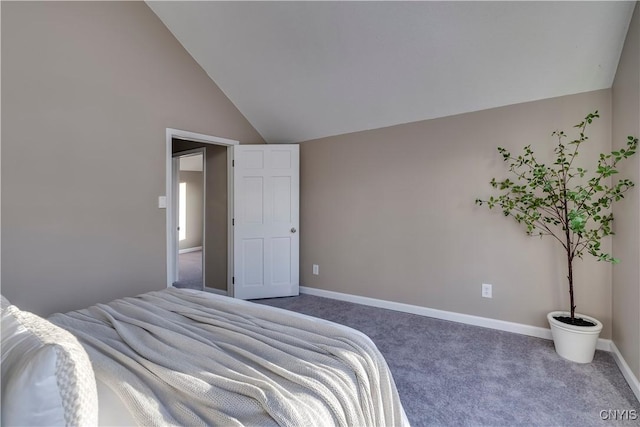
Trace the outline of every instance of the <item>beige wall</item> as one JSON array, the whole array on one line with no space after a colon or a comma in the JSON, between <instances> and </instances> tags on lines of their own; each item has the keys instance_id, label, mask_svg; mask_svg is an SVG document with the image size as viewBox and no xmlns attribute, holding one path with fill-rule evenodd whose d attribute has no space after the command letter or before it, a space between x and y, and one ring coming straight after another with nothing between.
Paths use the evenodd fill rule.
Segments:
<instances>
[{"instance_id":1,"label":"beige wall","mask_svg":"<svg viewBox=\"0 0 640 427\"><path fill-rule=\"evenodd\" d=\"M614 206L614 229L616 233L613 244L614 255L626 261L614 266L613 271L613 340L637 378L640 378L640 154L622 165L622 172L637 184L619 205ZM617 149L625 145L629 134L640 138L640 7L637 3L614 82L612 92L613 124L613 146Z\"/></svg>"},{"instance_id":2,"label":"beige wall","mask_svg":"<svg viewBox=\"0 0 640 427\"><path fill-rule=\"evenodd\" d=\"M548 327L545 316L551 310L569 308L565 266L562 249L552 239L528 238L520 226L500 213L475 206L474 199L494 194L488 183L492 177L506 177L506 168L495 148L502 145L515 151L528 143L536 147L540 157L552 154L552 130L569 130L587 114L597 109L602 117L590 131L590 143L580 155L582 161L596 160L598 153L611 148L611 121L610 90L593 92L534 102L305 142L301 146L301 284L310 287L364 296L543 327ZM602 337L611 338L611 265L587 258L576 266L577 305L579 311L595 316L605 323ZM480 298L481 283L493 283L493 299ZM312 276L312 264L319 264L320 275Z\"/></svg>"},{"instance_id":3,"label":"beige wall","mask_svg":"<svg viewBox=\"0 0 640 427\"><path fill-rule=\"evenodd\" d=\"M169 127L234 139L244 143L264 143L260 136L143 2L2 2L2 166L2 293L20 307L45 315L55 311L63 311L166 287L165 210L157 208L158 196L165 194L165 129Z\"/></svg>"},{"instance_id":4,"label":"beige wall","mask_svg":"<svg viewBox=\"0 0 640 427\"><path fill-rule=\"evenodd\" d=\"M205 232L207 241L206 256L206 286L227 291L228 233L228 209L227 170L227 149L222 146L213 146L207 148L207 191L209 195L206 201L206 213L207 223Z\"/></svg>"},{"instance_id":5,"label":"beige wall","mask_svg":"<svg viewBox=\"0 0 640 427\"><path fill-rule=\"evenodd\" d=\"M179 183L186 183L186 235L184 240L179 241L179 249L186 249L203 246L203 211L204 187L203 172L197 171L179 171Z\"/></svg>"}]
</instances>

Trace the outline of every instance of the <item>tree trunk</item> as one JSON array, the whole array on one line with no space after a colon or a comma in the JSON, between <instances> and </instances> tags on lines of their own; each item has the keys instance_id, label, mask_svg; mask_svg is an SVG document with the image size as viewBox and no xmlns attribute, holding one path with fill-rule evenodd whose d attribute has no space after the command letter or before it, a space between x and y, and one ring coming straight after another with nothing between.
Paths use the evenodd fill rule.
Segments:
<instances>
[{"instance_id":1,"label":"tree trunk","mask_svg":"<svg viewBox=\"0 0 640 427\"><path fill-rule=\"evenodd\" d=\"M567 252L568 272L569 287L570 301L570 305L571 309L570 311L572 321L575 317L575 304L574 300L573 277L573 270L572 268L573 258L568 250Z\"/></svg>"}]
</instances>

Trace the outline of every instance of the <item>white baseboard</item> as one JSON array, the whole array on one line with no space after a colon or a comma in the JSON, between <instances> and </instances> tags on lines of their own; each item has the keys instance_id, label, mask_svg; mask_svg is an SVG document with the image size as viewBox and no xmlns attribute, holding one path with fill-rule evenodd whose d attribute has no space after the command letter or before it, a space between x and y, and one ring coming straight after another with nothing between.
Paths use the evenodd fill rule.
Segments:
<instances>
[{"instance_id":1,"label":"white baseboard","mask_svg":"<svg viewBox=\"0 0 640 427\"><path fill-rule=\"evenodd\" d=\"M633 392L638 400L640 401L640 381L635 376L631 369L626 362L616 345L612 341L611 347L611 351L615 361Z\"/></svg>"},{"instance_id":2,"label":"white baseboard","mask_svg":"<svg viewBox=\"0 0 640 427\"><path fill-rule=\"evenodd\" d=\"M389 301L308 287L300 286L301 293L323 297L382 308L450 321L504 331L551 340L552 338L550 329L511 322L452 312L408 304ZM607 351L611 351L611 340L603 339L598 339L597 349Z\"/></svg>"},{"instance_id":3,"label":"white baseboard","mask_svg":"<svg viewBox=\"0 0 640 427\"><path fill-rule=\"evenodd\" d=\"M179 250L179 254L189 253L190 252L200 251L204 248L202 246L198 246L196 247L181 249Z\"/></svg>"}]
</instances>

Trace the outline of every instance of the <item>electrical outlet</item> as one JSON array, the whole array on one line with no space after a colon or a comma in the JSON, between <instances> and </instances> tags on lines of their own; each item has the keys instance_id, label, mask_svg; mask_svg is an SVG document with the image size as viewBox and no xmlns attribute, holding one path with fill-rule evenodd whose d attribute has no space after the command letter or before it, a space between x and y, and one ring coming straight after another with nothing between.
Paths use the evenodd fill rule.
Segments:
<instances>
[{"instance_id":1,"label":"electrical outlet","mask_svg":"<svg viewBox=\"0 0 640 427\"><path fill-rule=\"evenodd\" d=\"M312 270L313 275L319 275L319 265L315 264L313 264L313 272Z\"/></svg>"},{"instance_id":2,"label":"electrical outlet","mask_svg":"<svg viewBox=\"0 0 640 427\"><path fill-rule=\"evenodd\" d=\"M482 284L482 287L481 296L485 298L492 298L492 285L490 284Z\"/></svg>"}]
</instances>

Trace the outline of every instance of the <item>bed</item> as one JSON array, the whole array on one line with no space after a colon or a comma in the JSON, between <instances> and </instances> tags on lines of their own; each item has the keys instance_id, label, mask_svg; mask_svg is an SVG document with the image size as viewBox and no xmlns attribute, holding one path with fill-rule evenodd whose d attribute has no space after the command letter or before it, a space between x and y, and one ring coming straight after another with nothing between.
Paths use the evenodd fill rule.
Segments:
<instances>
[{"instance_id":1,"label":"bed","mask_svg":"<svg viewBox=\"0 0 640 427\"><path fill-rule=\"evenodd\" d=\"M136 425L279 425L283 426L326 425L348 426L409 425L392 377L384 359L371 340L362 333L338 324L276 308L199 291L169 288L111 302L64 314L56 314L44 321L60 335L46 341L41 327L34 328L41 343L53 346L62 341L77 341L81 354L67 355L66 360L75 360L72 379L81 388L68 403L64 395L75 394L57 384L63 410L55 412L67 424ZM5 387L5 369L10 379L13 373L5 363L5 352L17 347L8 338L13 331L5 331L6 316L11 315L24 323L26 314L3 300L3 398L2 425L11 425L27 408L10 409L20 401L16 386ZM6 392L15 399L5 402ZM62 362L55 360L56 372ZM68 415L64 406L74 409ZM61 350L54 354L60 359Z\"/></svg>"}]
</instances>

